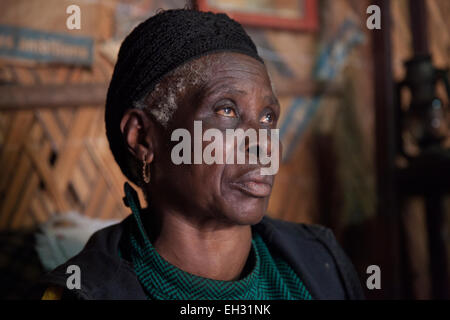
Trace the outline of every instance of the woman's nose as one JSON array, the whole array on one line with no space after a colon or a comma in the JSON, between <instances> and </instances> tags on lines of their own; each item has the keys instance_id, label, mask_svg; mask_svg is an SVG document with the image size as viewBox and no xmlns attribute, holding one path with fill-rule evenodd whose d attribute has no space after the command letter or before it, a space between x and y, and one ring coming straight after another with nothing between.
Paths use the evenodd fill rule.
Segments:
<instances>
[{"instance_id":1,"label":"woman's nose","mask_svg":"<svg viewBox=\"0 0 450 320\"><path fill-rule=\"evenodd\" d=\"M255 135L256 139L251 139L248 137L246 137L245 142L245 150L247 154L257 158L261 157L262 152L265 152L265 155L269 157L271 156L271 136L270 129L256 129L252 128L252 130L255 130Z\"/></svg>"}]
</instances>

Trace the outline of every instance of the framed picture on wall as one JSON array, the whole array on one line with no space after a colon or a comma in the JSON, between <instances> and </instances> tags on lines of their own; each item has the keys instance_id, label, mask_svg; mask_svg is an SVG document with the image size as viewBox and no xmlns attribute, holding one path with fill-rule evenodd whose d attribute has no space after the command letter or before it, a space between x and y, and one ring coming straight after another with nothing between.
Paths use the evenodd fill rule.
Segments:
<instances>
[{"instance_id":1,"label":"framed picture on wall","mask_svg":"<svg viewBox=\"0 0 450 320\"><path fill-rule=\"evenodd\" d=\"M245 25L292 30L297 30L312 31L317 30L318 26L317 0L196 0L197 8L202 11L224 12L234 19Z\"/></svg>"}]
</instances>

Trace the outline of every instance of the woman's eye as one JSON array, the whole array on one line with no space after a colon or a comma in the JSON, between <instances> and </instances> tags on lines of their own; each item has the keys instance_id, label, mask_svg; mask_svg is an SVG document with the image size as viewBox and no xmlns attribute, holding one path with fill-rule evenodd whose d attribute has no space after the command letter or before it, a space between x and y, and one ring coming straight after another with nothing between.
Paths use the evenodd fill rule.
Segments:
<instances>
[{"instance_id":1,"label":"woman's eye","mask_svg":"<svg viewBox=\"0 0 450 320\"><path fill-rule=\"evenodd\" d=\"M268 124L269 124L273 123L274 119L274 115L272 113L268 113L266 114L262 117L260 121L263 123Z\"/></svg>"},{"instance_id":2,"label":"woman's eye","mask_svg":"<svg viewBox=\"0 0 450 320\"><path fill-rule=\"evenodd\" d=\"M222 107L216 110L217 115L218 114L227 117L236 117L236 113L234 109L231 107Z\"/></svg>"}]
</instances>

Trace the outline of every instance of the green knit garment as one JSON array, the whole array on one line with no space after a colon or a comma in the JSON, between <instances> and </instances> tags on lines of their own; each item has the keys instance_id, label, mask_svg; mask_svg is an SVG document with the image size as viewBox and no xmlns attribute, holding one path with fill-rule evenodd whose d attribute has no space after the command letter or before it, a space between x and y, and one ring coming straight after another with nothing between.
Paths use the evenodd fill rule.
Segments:
<instances>
[{"instance_id":1,"label":"green knit garment","mask_svg":"<svg viewBox=\"0 0 450 320\"><path fill-rule=\"evenodd\" d=\"M159 255L151 243L141 220L138 207L127 193L128 201L133 212L136 224L125 233L123 238L127 251L128 259L132 262L135 272L149 299L174 300L312 300L311 296L298 276L284 260L271 254L260 235L253 231L252 244L249 257L252 268L243 278L235 281L225 281L215 280L194 275L184 271L171 264Z\"/></svg>"}]
</instances>

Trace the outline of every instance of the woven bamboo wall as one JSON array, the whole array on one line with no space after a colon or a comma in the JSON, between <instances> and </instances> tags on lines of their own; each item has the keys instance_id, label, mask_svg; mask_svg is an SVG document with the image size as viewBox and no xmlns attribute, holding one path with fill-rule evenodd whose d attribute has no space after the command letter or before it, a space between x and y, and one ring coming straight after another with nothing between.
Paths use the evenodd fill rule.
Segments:
<instances>
[{"instance_id":1,"label":"woven bamboo wall","mask_svg":"<svg viewBox=\"0 0 450 320\"><path fill-rule=\"evenodd\" d=\"M122 187L125 180L113 158L106 139L103 119L104 109L102 105L85 105L73 108L63 106L50 108L45 106L21 110L4 110L0 112L0 195L0 229L25 227L47 220L50 215L71 210L76 210L89 216L103 218L121 218L127 213L121 199L123 195ZM44 87L49 85L68 86L72 84L102 84L109 81L112 65L107 61L98 55L94 69L90 70L80 68L54 67L26 67L7 65L2 65L2 81L22 85L25 89L39 85Z\"/></svg>"}]
</instances>

